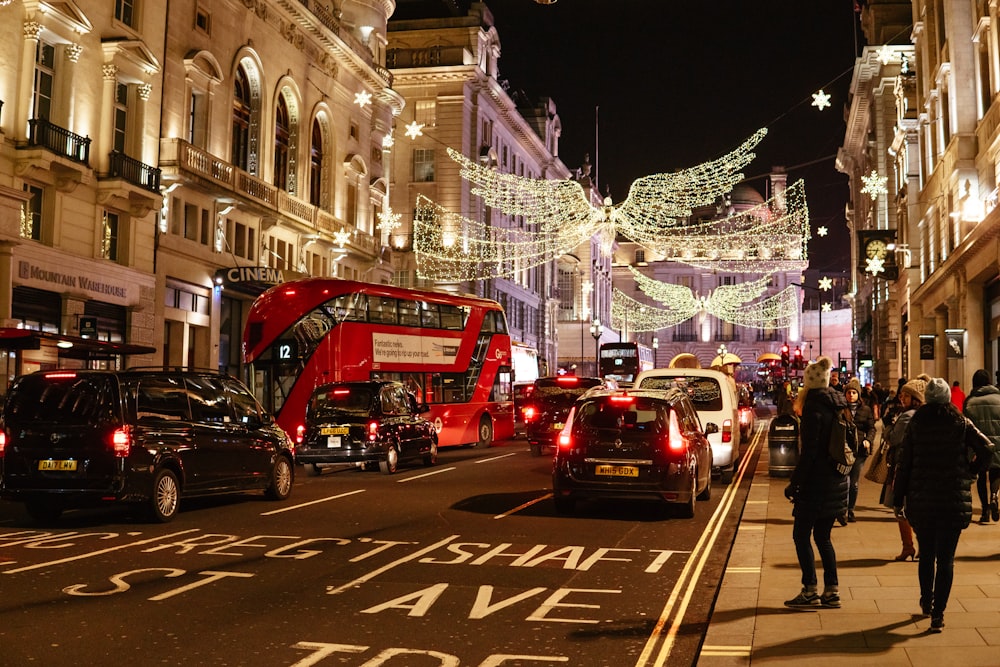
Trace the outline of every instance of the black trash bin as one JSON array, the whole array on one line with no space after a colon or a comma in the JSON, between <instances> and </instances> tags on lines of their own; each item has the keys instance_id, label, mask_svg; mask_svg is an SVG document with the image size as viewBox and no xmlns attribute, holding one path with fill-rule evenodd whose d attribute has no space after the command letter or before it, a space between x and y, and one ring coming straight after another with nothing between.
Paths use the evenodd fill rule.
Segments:
<instances>
[{"instance_id":1,"label":"black trash bin","mask_svg":"<svg viewBox=\"0 0 1000 667\"><path fill-rule=\"evenodd\" d=\"M777 477L788 477L794 469L799 459L799 425L798 418L792 414L784 414L773 417L769 429L768 438L769 460L769 475Z\"/></svg>"}]
</instances>

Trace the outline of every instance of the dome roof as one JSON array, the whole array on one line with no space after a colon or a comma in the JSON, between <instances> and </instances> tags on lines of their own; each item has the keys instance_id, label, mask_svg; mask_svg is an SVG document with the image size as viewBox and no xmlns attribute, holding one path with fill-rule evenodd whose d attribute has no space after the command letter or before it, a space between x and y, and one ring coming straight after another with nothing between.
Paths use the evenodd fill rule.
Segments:
<instances>
[{"instance_id":1,"label":"dome roof","mask_svg":"<svg viewBox=\"0 0 1000 667\"><path fill-rule=\"evenodd\" d=\"M765 199L757 190L750 186L745 184L740 184L735 187L731 194L731 201L734 207L745 206L755 206L764 203Z\"/></svg>"}]
</instances>

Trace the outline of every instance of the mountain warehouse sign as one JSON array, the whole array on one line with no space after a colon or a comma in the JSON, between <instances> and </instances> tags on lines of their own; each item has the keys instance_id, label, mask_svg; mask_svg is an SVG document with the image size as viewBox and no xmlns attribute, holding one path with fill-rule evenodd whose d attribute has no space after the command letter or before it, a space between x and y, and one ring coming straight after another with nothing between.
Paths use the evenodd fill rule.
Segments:
<instances>
[{"instance_id":1,"label":"mountain warehouse sign","mask_svg":"<svg viewBox=\"0 0 1000 667\"><path fill-rule=\"evenodd\" d=\"M85 274L71 274L49 269L45 269L25 261L19 261L18 276L23 280L31 280L43 282L56 287L78 289L98 295L115 297L119 299L128 299L128 287L99 281Z\"/></svg>"}]
</instances>

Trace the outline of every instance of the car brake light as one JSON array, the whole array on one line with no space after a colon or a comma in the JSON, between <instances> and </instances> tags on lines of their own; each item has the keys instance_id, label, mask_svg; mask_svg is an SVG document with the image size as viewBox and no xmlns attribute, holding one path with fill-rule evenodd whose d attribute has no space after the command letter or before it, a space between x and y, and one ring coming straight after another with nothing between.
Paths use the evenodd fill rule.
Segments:
<instances>
[{"instance_id":1,"label":"car brake light","mask_svg":"<svg viewBox=\"0 0 1000 667\"><path fill-rule=\"evenodd\" d=\"M635 401L635 397L628 395L616 395L609 397L610 402L617 403L632 403Z\"/></svg>"},{"instance_id":2,"label":"car brake light","mask_svg":"<svg viewBox=\"0 0 1000 667\"><path fill-rule=\"evenodd\" d=\"M733 424L731 419L727 419L723 421L722 434L722 442L727 443L732 441Z\"/></svg>"},{"instance_id":3,"label":"car brake light","mask_svg":"<svg viewBox=\"0 0 1000 667\"><path fill-rule=\"evenodd\" d=\"M537 412L534 406L527 406L522 409L523 418L525 422L533 421L537 416Z\"/></svg>"},{"instance_id":4,"label":"car brake light","mask_svg":"<svg viewBox=\"0 0 1000 667\"><path fill-rule=\"evenodd\" d=\"M76 378L77 374L74 372L59 371L55 372L46 373L44 377L47 379L71 379Z\"/></svg>"},{"instance_id":5,"label":"car brake light","mask_svg":"<svg viewBox=\"0 0 1000 667\"><path fill-rule=\"evenodd\" d=\"M304 439L305 427L302 423L296 427L295 433L296 431L295 444L301 444Z\"/></svg>"},{"instance_id":6,"label":"car brake light","mask_svg":"<svg viewBox=\"0 0 1000 667\"><path fill-rule=\"evenodd\" d=\"M4 430L0 430L0 458L1 460L4 456L6 444L6 433Z\"/></svg>"},{"instance_id":7,"label":"car brake light","mask_svg":"<svg viewBox=\"0 0 1000 667\"><path fill-rule=\"evenodd\" d=\"M571 434L576 411L576 407L574 405L570 410L563 428L557 437L557 444L559 449L567 450L572 448L573 443Z\"/></svg>"},{"instance_id":8,"label":"car brake light","mask_svg":"<svg viewBox=\"0 0 1000 667\"><path fill-rule=\"evenodd\" d=\"M131 436L129 426L122 426L115 430L111 436L111 445L113 453L117 457L124 458L129 456L131 445Z\"/></svg>"},{"instance_id":9,"label":"car brake light","mask_svg":"<svg viewBox=\"0 0 1000 667\"><path fill-rule=\"evenodd\" d=\"M667 447L671 453L682 453L686 452L688 448L688 444L687 440L682 433L679 424L676 412L671 410L669 422Z\"/></svg>"},{"instance_id":10,"label":"car brake light","mask_svg":"<svg viewBox=\"0 0 1000 667\"><path fill-rule=\"evenodd\" d=\"M575 385L579 384L579 378L575 376L560 376L556 378L557 384L570 385Z\"/></svg>"},{"instance_id":11,"label":"car brake light","mask_svg":"<svg viewBox=\"0 0 1000 667\"><path fill-rule=\"evenodd\" d=\"M334 389L333 391L333 395L338 396L344 396L349 395L350 391L351 390L346 388L343 388L339 389Z\"/></svg>"},{"instance_id":12,"label":"car brake light","mask_svg":"<svg viewBox=\"0 0 1000 667\"><path fill-rule=\"evenodd\" d=\"M372 421L368 423L368 440L373 441L377 440L378 436L378 429L379 425L377 421Z\"/></svg>"}]
</instances>

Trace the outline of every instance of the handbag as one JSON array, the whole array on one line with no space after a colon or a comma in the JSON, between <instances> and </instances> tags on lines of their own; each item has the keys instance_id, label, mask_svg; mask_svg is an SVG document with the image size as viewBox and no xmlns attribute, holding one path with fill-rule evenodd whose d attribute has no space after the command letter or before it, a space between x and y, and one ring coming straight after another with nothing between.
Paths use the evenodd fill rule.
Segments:
<instances>
[{"instance_id":1,"label":"handbag","mask_svg":"<svg viewBox=\"0 0 1000 667\"><path fill-rule=\"evenodd\" d=\"M889 466L887 458L887 445L880 437L878 445L873 447L873 451L869 459L868 465L864 472L865 479L881 484L885 484L887 480Z\"/></svg>"}]
</instances>

